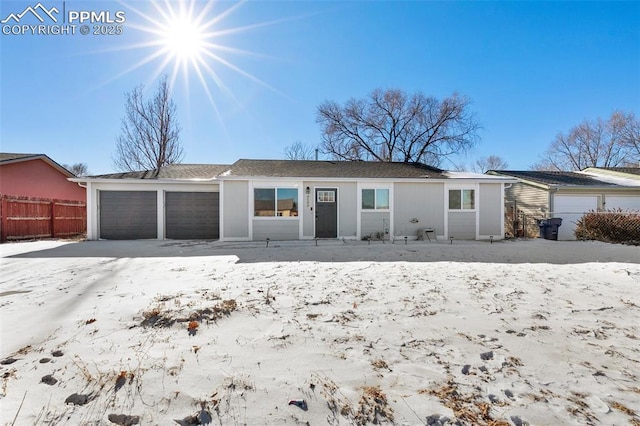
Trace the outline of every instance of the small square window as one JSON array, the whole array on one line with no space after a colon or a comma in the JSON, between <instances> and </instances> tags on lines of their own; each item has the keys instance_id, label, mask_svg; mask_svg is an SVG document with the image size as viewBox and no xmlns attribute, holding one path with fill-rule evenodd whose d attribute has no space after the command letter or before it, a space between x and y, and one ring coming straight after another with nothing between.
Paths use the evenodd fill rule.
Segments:
<instances>
[{"instance_id":1,"label":"small square window","mask_svg":"<svg viewBox=\"0 0 640 426\"><path fill-rule=\"evenodd\" d=\"M389 210L389 189L362 189L362 203L361 205L363 210Z\"/></svg>"},{"instance_id":2,"label":"small square window","mask_svg":"<svg viewBox=\"0 0 640 426\"><path fill-rule=\"evenodd\" d=\"M335 191L318 191L317 196L317 201L319 202L334 203L335 201Z\"/></svg>"},{"instance_id":3,"label":"small square window","mask_svg":"<svg viewBox=\"0 0 640 426\"><path fill-rule=\"evenodd\" d=\"M475 190L471 189L465 189L459 190L449 190L449 210L471 210L475 209Z\"/></svg>"}]
</instances>

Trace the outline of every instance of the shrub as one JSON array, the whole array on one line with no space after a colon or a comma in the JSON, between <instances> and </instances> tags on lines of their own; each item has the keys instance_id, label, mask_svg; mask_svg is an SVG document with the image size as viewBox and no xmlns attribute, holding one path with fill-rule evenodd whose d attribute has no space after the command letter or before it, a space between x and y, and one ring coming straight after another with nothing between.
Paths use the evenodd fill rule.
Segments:
<instances>
[{"instance_id":1,"label":"shrub","mask_svg":"<svg viewBox=\"0 0 640 426\"><path fill-rule=\"evenodd\" d=\"M619 209L614 211L598 212L591 212L584 215L577 223L575 234L576 238L580 240L595 240L614 243L622 243L636 245L640 245L640 213L623 212Z\"/></svg>"}]
</instances>

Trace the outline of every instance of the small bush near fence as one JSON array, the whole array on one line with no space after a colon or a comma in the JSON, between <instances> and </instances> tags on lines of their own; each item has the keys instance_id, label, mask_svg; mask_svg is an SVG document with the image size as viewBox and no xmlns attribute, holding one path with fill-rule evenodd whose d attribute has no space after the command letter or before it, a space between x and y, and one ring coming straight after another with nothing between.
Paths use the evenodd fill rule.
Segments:
<instances>
[{"instance_id":1,"label":"small bush near fence","mask_svg":"<svg viewBox=\"0 0 640 426\"><path fill-rule=\"evenodd\" d=\"M618 210L619 211L596 212L586 213L577 223L575 234L576 238L580 240L595 240L607 242L640 245L640 213L625 212Z\"/></svg>"}]
</instances>

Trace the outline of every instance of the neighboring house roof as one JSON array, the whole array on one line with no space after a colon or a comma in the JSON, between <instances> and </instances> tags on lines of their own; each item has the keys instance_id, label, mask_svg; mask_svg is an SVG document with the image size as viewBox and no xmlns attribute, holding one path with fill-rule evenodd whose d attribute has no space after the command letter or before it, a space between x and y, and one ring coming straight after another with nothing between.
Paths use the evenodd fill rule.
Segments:
<instances>
[{"instance_id":1,"label":"neighboring house roof","mask_svg":"<svg viewBox=\"0 0 640 426\"><path fill-rule=\"evenodd\" d=\"M161 168L148 171L125 172L99 175L90 176L90 178L97 179L165 179L205 180L212 179L228 170L230 165L202 164L173 164Z\"/></svg>"},{"instance_id":2,"label":"neighboring house roof","mask_svg":"<svg viewBox=\"0 0 640 426\"><path fill-rule=\"evenodd\" d=\"M417 163L348 161L323 161L301 160L260 160L240 159L231 166L229 170L222 176L253 177L290 177L313 178L437 178L441 179L447 177L441 169Z\"/></svg>"},{"instance_id":3,"label":"neighboring house roof","mask_svg":"<svg viewBox=\"0 0 640 426\"><path fill-rule=\"evenodd\" d=\"M582 173L594 176L599 179L607 182L620 184L626 186L640 186L640 167L589 167L582 170Z\"/></svg>"},{"instance_id":4,"label":"neighboring house roof","mask_svg":"<svg viewBox=\"0 0 640 426\"><path fill-rule=\"evenodd\" d=\"M0 165L16 163L35 160L40 160L44 161L68 177L75 177L75 175L65 168L53 160L45 154L37 154L15 153L0 153Z\"/></svg>"},{"instance_id":5,"label":"neighboring house roof","mask_svg":"<svg viewBox=\"0 0 640 426\"><path fill-rule=\"evenodd\" d=\"M640 176L640 167L589 167L587 168L582 171L593 170L602 170L620 173L625 174L629 174L636 175Z\"/></svg>"},{"instance_id":6,"label":"neighboring house roof","mask_svg":"<svg viewBox=\"0 0 640 426\"><path fill-rule=\"evenodd\" d=\"M604 187L609 186L614 187L618 185L600 180L595 177L579 172L551 171L528 171L506 170L491 170L486 173L495 175L508 176L514 177L524 181L545 185L549 187Z\"/></svg>"}]
</instances>

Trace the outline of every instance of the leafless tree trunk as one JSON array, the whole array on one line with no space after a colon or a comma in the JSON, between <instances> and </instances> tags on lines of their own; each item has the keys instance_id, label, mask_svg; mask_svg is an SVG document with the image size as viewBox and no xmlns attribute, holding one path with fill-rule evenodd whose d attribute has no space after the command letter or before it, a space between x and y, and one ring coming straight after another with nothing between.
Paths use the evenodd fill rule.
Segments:
<instances>
[{"instance_id":1,"label":"leafless tree trunk","mask_svg":"<svg viewBox=\"0 0 640 426\"><path fill-rule=\"evenodd\" d=\"M476 160L472 167L472 171L479 173L484 173L489 170L503 170L509 167L507 162L500 157L495 155L491 155L487 157L482 157Z\"/></svg>"},{"instance_id":2,"label":"leafless tree trunk","mask_svg":"<svg viewBox=\"0 0 640 426\"><path fill-rule=\"evenodd\" d=\"M594 121L587 120L572 128L567 135L559 133L541 158L540 162L531 167L536 170L558 170L562 171L579 170L589 167L615 167L636 164L640 161L640 151L637 146L640 138L640 125L634 115L615 111L607 121L600 118Z\"/></svg>"},{"instance_id":3,"label":"leafless tree trunk","mask_svg":"<svg viewBox=\"0 0 640 426\"><path fill-rule=\"evenodd\" d=\"M387 90L376 89L365 99L350 99L343 107L334 101L326 101L318 107L317 119L322 131L322 150L335 159L352 160L419 162L436 165L446 156L466 151L475 144L479 125L469 110L470 100L456 94L440 101L433 97L427 97L419 92L409 96L404 91L396 89Z\"/></svg>"},{"instance_id":4,"label":"leafless tree trunk","mask_svg":"<svg viewBox=\"0 0 640 426\"><path fill-rule=\"evenodd\" d=\"M167 77L165 75L159 82L157 90L152 99L145 101L142 94L143 85L126 94L126 116L122 119L121 134L117 140L116 153L113 159L114 166L117 170L124 171L157 170L163 166L180 162L183 157L183 149L179 141L179 128L176 121L176 108L170 96L170 90Z\"/></svg>"},{"instance_id":5,"label":"leafless tree trunk","mask_svg":"<svg viewBox=\"0 0 640 426\"><path fill-rule=\"evenodd\" d=\"M298 141L289 146L285 148L284 152L286 159L293 160L311 160L315 159L316 153L316 148L306 145L299 141Z\"/></svg>"}]
</instances>

